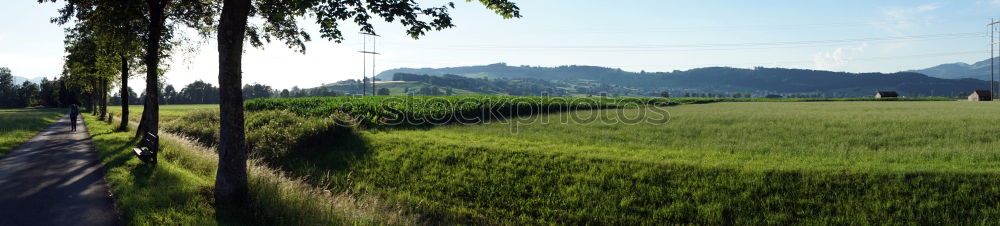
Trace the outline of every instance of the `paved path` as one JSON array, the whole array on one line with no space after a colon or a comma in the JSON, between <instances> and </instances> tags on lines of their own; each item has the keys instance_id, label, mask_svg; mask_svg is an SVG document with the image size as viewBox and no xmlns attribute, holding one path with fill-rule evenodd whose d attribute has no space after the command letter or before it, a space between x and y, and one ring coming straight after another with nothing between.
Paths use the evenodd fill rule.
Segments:
<instances>
[{"instance_id":1,"label":"paved path","mask_svg":"<svg viewBox=\"0 0 1000 226\"><path fill-rule=\"evenodd\" d=\"M69 116L65 116L0 159L0 225L120 225L118 215L104 177L104 170L85 127L82 122L78 122L78 131L70 132Z\"/></svg>"}]
</instances>

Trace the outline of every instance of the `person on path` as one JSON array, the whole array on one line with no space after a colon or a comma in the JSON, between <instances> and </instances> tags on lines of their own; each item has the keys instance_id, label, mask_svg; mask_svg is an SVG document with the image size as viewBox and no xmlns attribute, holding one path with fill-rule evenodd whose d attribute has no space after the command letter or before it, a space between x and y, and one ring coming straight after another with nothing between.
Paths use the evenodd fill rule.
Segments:
<instances>
[{"instance_id":1,"label":"person on path","mask_svg":"<svg viewBox=\"0 0 1000 226\"><path fill-rule=\"evenodd\" d=\"M77 130L77 126L76 124L78 115L80 114L78 105L74 104L73 103L70 107L70 111L71 127L71 131L75 131Z\"/></svg>"}]
</instances>

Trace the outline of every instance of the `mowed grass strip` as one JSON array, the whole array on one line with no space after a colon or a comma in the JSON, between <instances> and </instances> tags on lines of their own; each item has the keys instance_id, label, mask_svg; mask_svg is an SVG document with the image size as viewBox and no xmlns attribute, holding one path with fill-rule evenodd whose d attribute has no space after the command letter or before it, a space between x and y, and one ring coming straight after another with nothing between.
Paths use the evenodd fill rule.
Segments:
<instances>
[{"instance_id":1,"label":"mowed grass strip","mask_svg":"<svg viewBox=\"0 0 1000 226\"><path fill-rule=\"evenodd\" d=\"M0 158L14 148L32 137L40 131L55 121L66 113L67 109L49 109L44 108L40 109L0 109Z\"/></svg>"},{"instance_id":2,"label":"mowed grass strip","mask_svg":"<svg viewBox=\"0 0 1000 226\"><path fill-rule=\"evenodd\" d=\"M827 224L918 223L980 224L1000 221L1000 138L1000 116L994 103L944 102L819 102L815 103L723 103L670 107L671 122L661 125L610 123L527 123L513 128L511 123L442 126L428 129L375 131L363 132L361 140L304 152L282 164L287 171L314 176L325 176L332 186L357 192L378 194L389 202L397 202L440 222L570 224L656 224L665 222L707 224ZM614 118L616 109L539 116L555 122L569 114L603 114Z\"/></svg>"},{"instance_id":3,"label":"mowed grass strip","mask_svg":"<svg viewBox=\"0 0 1000 226\"><path fill-rule=\"evenodd\" d=\"M204 110L218 110L220 105L208 104L200 104L196 105L159 105L159 115L161 123L170 121L193 111ZM140 105L129 105L129 122L139 122L141 118L144 106ZM108 106L108 112L114 115L115 118L120 118L121 114L121 106Z\"/></svg>"}]
</instances>

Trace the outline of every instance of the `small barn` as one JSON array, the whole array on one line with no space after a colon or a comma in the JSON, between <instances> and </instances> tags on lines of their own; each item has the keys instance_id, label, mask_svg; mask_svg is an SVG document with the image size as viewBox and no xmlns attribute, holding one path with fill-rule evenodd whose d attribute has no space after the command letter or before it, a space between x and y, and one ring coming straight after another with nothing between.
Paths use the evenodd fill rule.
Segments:
<instances>
[{"instance_id":1,"label":"small barn","mask_svg":"<svg viewBox=\"0 0 1000 226\"><path fill-rule=\"evenodd\" d=\"M987 90L974 90L968 97L968 101L992 101L992 95L991 91Z\"/></svg>"},{"instance_id":2,"label":"small barn","mask_svg":"<svg viewBox=\"0 0 1000 226\"><path fill-rule=\"evenodd\" d=\"M875 95L875 98L898 98L898 93L894 91L877 91Z\"/></svg>"}]
</instances>

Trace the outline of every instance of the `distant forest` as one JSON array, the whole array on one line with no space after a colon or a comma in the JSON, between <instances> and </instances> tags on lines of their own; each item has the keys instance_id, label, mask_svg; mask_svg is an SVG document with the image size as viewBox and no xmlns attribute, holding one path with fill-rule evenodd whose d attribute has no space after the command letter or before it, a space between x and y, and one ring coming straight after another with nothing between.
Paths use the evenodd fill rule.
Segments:
<instances>
[{"instance_id":1,"label":"distant forest","mask_svg":"<svg viewBox=\"0 0 1000 226\"><path fill-rule=\"evenodd\" d=\"M769 68L760 67L751 69L720 67L701 68L683 71L661 72L630 72L619 69L589 66L533 67L529 66L510 66L501 63L492 65L430 69L394 69L380 73L377 78L390 79L401 73L438 76L442 78L446 75L474 78L509 79L543 81L573 94L596 95L602 93L617 96L659 96L663 91L677 95L684 94L723 94L748 93L756 97L776 94L785 96L802 95L841 97L870 96L877 90L888 90L897 91L906 96L940 96L957 97L968 93L976 89L988 89L988 82L975 79L943 79L912 72L886 73L854 73L799 69Z\"/></svg>"},{"instance_id":2,"label":"distant forest","mask_svg":"<svg viewBox=\"0 0 1000 226\"><path fill-rule=\"evenodd\" d=\"M46 78L41 79L37 84L33 82L26 80L19 84L15 82L14 76L9 68L4 67L0 67L0 108L17 108L39 106L46 106L53 107L64 106L73 102L76 97L68 95L72 92L67 91L66 87L61 82L49 80Z\"/></svg>"}]
</instances>

